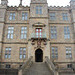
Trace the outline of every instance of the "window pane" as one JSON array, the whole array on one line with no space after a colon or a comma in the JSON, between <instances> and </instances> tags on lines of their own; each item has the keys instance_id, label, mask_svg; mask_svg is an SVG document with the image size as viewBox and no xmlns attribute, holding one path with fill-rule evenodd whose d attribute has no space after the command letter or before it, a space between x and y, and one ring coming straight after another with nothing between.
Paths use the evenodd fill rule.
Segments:
<instances>
[{"instance_id":1,"label":"window pane","mask_svg":"<svg viewBox=\"0 0 75 75\"><path fill-rule=\"evenodd\" d=\"M20 59L22 59L22 55L20 55Z\"/></svg>"},{"instance_id":2,"label":"window pane","mask_svg":"<svg viewBox=\"0 0 75 75\"><path fill-rule=\"evenodd\" d=\"M50 30L51 28L51 39L56 39L57 37L57 31L56 26L51 26Z\"/></svg>"},{"instance_id":3,"label":"window pane","mask_svg":"<svg viewBox=\"0 0 75 75\"><path fill-rule=\"evenodd\" d=\"M11 12L9 18L9 20L15 20L15 13L13 12Z\"/></svg>"},{"instance_id":4,"label":"window pane","mask_svg":"<svg viewBox=\"0 0 75 75\"><path fill-rule=\"evenodd\" d=\"M13 39L14 27L10 27L9 25L8 29L8 33L7 38L9 39Z\"/></svg>"},{"instance_id":5,"label":"window pane","mask_svg":"<svg viewBox=\"0 0 75 75\"><path fill-rule=\"evenodd\" d=\"M42 6L36 6L36 14L42 14Z\"/></svg>"},{"instance_id":6,"label":"window pane","mask_svg":"<svg viewBox=\"0 0 75 75\"><path fill-rule=\"evenodd\" d=\"M22 15L22 20L27 20L28 18L28 13L27 12L23 12Z\"/></svg>"},{"instance_id":7,"label":"window pane","mask_svg":"<svg viewBox=\"0 0 75 75\"><path fill-rule=\"evenodd\" d=\"M64 38L66 39L70 39L70 30L68 26L65 26L64 29Z\"/></svg>"},{"instance_id":8,"label":"window pane","mask_svg":"<svg viewBox=\"0 0 75 75\"><path fill-rule=\"evenodd\" d=\"M20 48L20 59L24 59L26 56L26 48Z\"/></svg>"},{"instance_id":9,"label":"window pane","mask_svg":"<svg viewBox=\"0 0 75 75\"><path fill-rule=\"evenodd\" d=\"M58 58L58 48L56 47L51 47L52 53L51 51L52 55L52 58Z\"/></svg>"},{"instance_id":10,"label":"window pane","mask_svg":"<svg viewBox=\"0 0 75 75\"><path fill-rule=\"evenodd\" d=\"M55 20L56 18L55 13L50 13L50 20Z\"/></svg>"},{"instance_id":11,"label":"window pane","mask_svg":"<svg viewBox=\"0 0 75 75\"><path fill-rule=\"evenodd\" d=\"M66 47L66 58L72 58L72 56L71 47Z\"/></svg>"},{"instance_id":12,"label":"window pane","mask_svg":"<svg viewBox=\"0 0 75 75\"><path fill-rule=\"evenodd\" d=\"M21 39L26 39L27 37L27 27L21 27Z\"/></svg>"}]
</instances>

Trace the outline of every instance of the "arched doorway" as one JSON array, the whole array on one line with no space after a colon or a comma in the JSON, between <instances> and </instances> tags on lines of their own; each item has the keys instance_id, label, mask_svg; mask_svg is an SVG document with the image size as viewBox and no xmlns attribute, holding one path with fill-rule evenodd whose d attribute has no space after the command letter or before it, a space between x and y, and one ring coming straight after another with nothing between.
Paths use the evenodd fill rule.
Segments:
<instances>
[{"instance_id":1,"label":"arched doorway","mask_svg":"<svg viewBox=\"0 0 75 75\"><path fill-rule=\"evenodd\" d=\"M43 51L41 49L37 49L35 52L35 62L43 62Z\"/></svg>"}]
</instances>

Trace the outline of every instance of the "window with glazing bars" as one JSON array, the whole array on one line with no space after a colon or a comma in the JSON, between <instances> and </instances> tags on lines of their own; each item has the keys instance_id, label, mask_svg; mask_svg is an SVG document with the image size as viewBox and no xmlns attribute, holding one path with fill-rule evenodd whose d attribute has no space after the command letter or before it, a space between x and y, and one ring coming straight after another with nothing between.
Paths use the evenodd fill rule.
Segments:
<instances>
[{"instance_id":1,"label":"window with glazing bars","mask_svg":"<svg viewBox=\"0 0 75 75\"><path fill-rule=\"evenodd\" d=\"M36 6L36 14L42 14L42 6Z\"/></svg>"},{"instance_id":2,"label":"window with glazing bars","mask_svg":"<svg viewBox=\"0 0 75 75\"><path fill-rule=\"evenodd\" d=\"M36 33L36 37L39 38L43 37L42 36L42 29L40 28L36 28L35 33Z\"/></svg>"},{"instance_id":3,"label":"window with glazing bars","mask_svg":"<svg viewBox=\"0 0 75 75\"><path fill-rule=\"evenodd\" d=\"M12 48L8 47L6 48L5 49L5 58L8 59L6 58L10 59L11 57L11 49Z\"/></svg>"},{"instance_id":4,"label":"window with glazing bars","mask_svg":"<svg viewBox=\"0 0 75 75\"><path fill-rule=\"evenodd\" d=\"M50 27L51 33L51 39L57 39L57 27L56 26L52 26Z\"/></svg>"},{"instance_id":5,"label":"window with glazing bars","mask_svg":"<svg viewBox=\"0 0 75 75\"><path fill-rule=\"evenodd\" d=\"M64 29L64 38L66 39L70 39L70 31L69 26L65 26Z\"/></svg>"},{"instance_id":6,"label":"window with glazing bars","mask_svg":"<svg viewBox=\"0 0 75 75\"><path fill-rule=\"evenodd\" d=\"M62 13L63 20L68 20L68 14L66 13Z\"/></svg>"},{"instance_id":7,"label":"window with glazing bars","mask_svg":"<svg viewBox=\"0 0 75 75\"><path fill-rule=\"evenodd\" d=\"M51 12L50 15L50 20L55 20L56 18L55 12Z\"/></svg>"},{"instance_id":8,"label":"window with glazing bars","mask_svg":"<svg viewBox=\"0 0 75 75\"><path fill-rule=\"evenodd\" d=\"M27 27L21 27L21 39L27 39Z\"/></svg>"},{"instance_id":9,"label":"window with glazing bars","mask_svg":"<svg viewBox=\"0 0 75 75\"><path fill-rule=\"evenodd\" d=\"M11 12L9 18L9 20L15 20L15 12Z\"/></svg>"},{"instance_id":10,"label":"window with glazing bars","mask_svg":"<svg viewBox=\"0 0 75 75\"><path fill-rule=\"evenodd\" d=\"M23 12L22 15L22 20L27 20L28 18L28 13L27 12Z\"/></svg>"},{"instance_id":11,"label":"window with glazing bars","mask_svg":"<svg viewBox=\"0 0 75 75\"><path fill-rule=\"evenodd\" d=\"M20 56L19 54L20 59L25 59L26 55L26 48L20 48Z\"/></svg>"},{"instance_id":12,"label":"window with glazing bars","mask_svg":"<svg viewBox=\"0 0 75 75\"><path fill-rule=\"evenodd\" d=\"M9 26L8 29L7 39L13 39L14 27Z\"/></svg>"},{"instance_id":13,"label":"window with glazing bars","mask_svg":"<svg viewBox=\"0 0 75 75\"><path fill-rule=\"evenodd\" d=\"M56 47L51 47L51 55L52 59L57 59L58 57L58 48Z\"/></svg>"},{"instance_id":14,"label":"window with glazing bars","mask_svg":"<svg viewBox=\"0 0 75 75\"><path fill-rule=\"evenodd\" d=\"M66 47L66 58L72 58L72 54L71 47Z\"/></svg>"}]
</instances>

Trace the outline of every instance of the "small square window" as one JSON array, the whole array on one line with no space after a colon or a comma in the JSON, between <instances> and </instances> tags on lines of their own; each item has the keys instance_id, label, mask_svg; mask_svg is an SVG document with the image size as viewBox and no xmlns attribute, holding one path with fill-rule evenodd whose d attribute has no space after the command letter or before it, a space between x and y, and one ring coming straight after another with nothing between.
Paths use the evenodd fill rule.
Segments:
<instances>
[{"instance_id":1,"label":"small square window","mask_svg":"<svg viewBox=\"0 0 75 75\"><path fill-rule=\"evenodd\" d=\"M6 67L6 68L10 69L8 68L11 68L11 65L7 64Z\"/></svg>"},{"instance_id":2,"label":"small square window","mask_svg":"<svg viewBox=\"0 0 75 75\"><path fill-rule=\"evenodd\" d=\"M68 68L72 68L72 64L68 64L67 67Z\"/></svg>"}]
</instances>

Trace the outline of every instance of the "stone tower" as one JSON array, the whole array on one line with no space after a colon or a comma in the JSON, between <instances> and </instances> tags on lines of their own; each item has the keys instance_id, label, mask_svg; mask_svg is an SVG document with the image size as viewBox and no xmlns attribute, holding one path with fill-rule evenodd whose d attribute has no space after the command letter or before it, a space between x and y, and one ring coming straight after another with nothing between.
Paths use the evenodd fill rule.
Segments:
<instances>
[{"instance_id":1,"label":"stone tower","mask_svg":"<svg viewBox=\"0 0 75 75\"><path fill-rule=\"evenodd\" d=\"M74 31L74 34L73 32L74 36L74 44L75 42L75 0L71 0L70 2L71 12L72 23ZM75 53L75 44L74 46L74 55ZM73 68L75 69L75 64L73 64Z\"/></svg>"},{"instance_id":2,"label":"stone tower","mask_svg":"<svg viewBox=\"0 0 75 75\"><path fill-rule=\"evenodd\" d=\"M29 53L28 57L33 56L34 58L33 58L35 62L36 57L35 59L35 52L35 51L39 49L41 49L43 52L43 58L44 60L46 55L47 56L50 58L50 52L49 47L50 49L49 45L49 41L47 40L46 41L47 45L44 45L45 39L47 39L49 38L49 33L48 35L49 31L49 28L48 25L49 27L48 22L48 7L47 0L31 0L30 9L30 15L29 28L29 40L30 38L28 45L28 53L29 51L28 55ZM36 36L35 30L39 28L41 28L42 29L44 33L42 34L46 35L45 38L43 37L39 40L42 40L41 45L42 46L38 46L37 41L38 43L38 38L35 38ZM33 42L31 41L36 40L34 42L36 44L32 45L30 44L33 43ZM38 8L39 12L41 9L41 12L37 13L36 11ZM30 39L33 38L30 36L34 36L33 39L34 40Z\"/></svg>"},{"instance_id":3,"label":"stone tower","mask_svg":"<svg viewBox=\"0 0 75 75\"><path fill-rule=\"evenodd\" d=\"M71 0L70 3L71 10L72 14L71 13L72 23L74 27L74 43L75 41L75 0Z\"/></svg>"},{"instance_id":4,"label":"stone tower","mask_svg":"<svg viewBox=\"0 0 75 75\"><path fill-rule=\"evenodd\" d=\"M2 48L3 36L3 32L5 21L5 17L7 6L8 1L6 0L1 0L0 9L0 62L1 60L1 56Z\"/></svg>"},{"instance_id":5,"label":"stone tower","mask_svg":"<svg viewBox=\"0 0 75 75\"><path fill-rule=\"evenodd\" d=\"M8 4L8 0L1 0L1 4L3 5L7 5Z\"/></svg>"}]
</instances>

